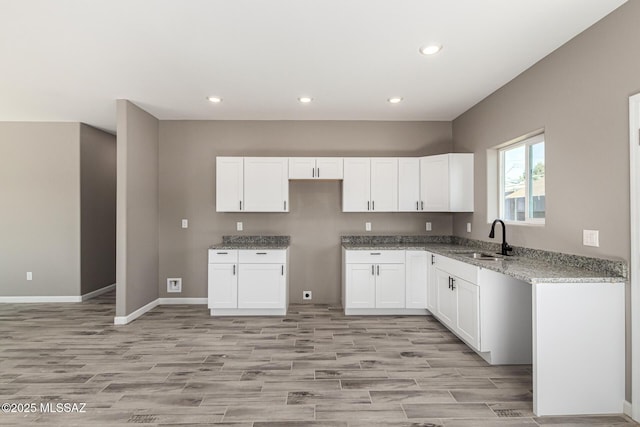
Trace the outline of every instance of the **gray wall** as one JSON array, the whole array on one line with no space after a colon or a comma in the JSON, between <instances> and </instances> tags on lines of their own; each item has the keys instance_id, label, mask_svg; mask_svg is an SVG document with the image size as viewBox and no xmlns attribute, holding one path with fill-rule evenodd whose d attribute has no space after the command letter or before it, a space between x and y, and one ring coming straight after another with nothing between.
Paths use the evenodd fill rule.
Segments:
<instances>
[{"instance_id":1,"label":"gray wall","mask_svg":"<svg viewBox=\"0 0 640 427\"><path fill-rule=\"evenodd\" d=\"M158 298L158 137L159 121L154 117L127 100L117 100L117 222L116 269L117 287L116 316L125 316Z\"/></svg>"},{"instance_id":2,"label":"gray wall","mask_svg":"<svg viewBox=\"0 0 640 427\"><path fill-rule=\"evenodd\" d=\"M539 128L546 128L546 196L547 204L546 225L541 227L512 226L508 228L508 240L511 244L577 254L630 260L629 196L628 97L640 91L640 57L637 52L640 35L640 1L630 1L544 59L452 122L455 151L475 152L475 214L454 214L454 234L463 235L466 221L473 222L473 238L487 240L489 228L486 212L486 149ZM600 229L600 248L582 246L582 229Z\"/></svg>"},{"instance_id":3,"label":"gray wall","mask_svg":"<svg viewBox=\"0 0 640 427\"><path fill-rule=\"evenodd\" d=\"M160 121L160 264L159 285L161 297L207 297L207 248L227 234L273 234L290 235L292 239L290 258L290 302L302 302L302 290L313 290L314 303L340 303L341 263L340 236L346 234L367 234L364 230L365 221L372 222L373 234L407 233L418 234L425 233L425 221L433 221L433 234L448 234L452 232L450 214L378 213L341 213L341 181L290 181L290 213L216 213L215 208L215 156L417 156L451 151L451 122L394 122L254 121ZM183 277L183 294L166 294L166 277ZM244 232L235 231L236 221L244 222ZM189 229L181 229L181 218L189 219Z\"/></svg>"},{"instance_id":4,"label":"gray wall","mask_svg":"<svg viewBox=\"0 0 640 427\"><path fill-rule=\"evenodd\" d=\"M81 293L85 294L115 283L116 207L116 137L87 125L80 124L80 183L81 207Z\"/></svg>"},{"instance_id":5,"label":"gray wall","mask_svg":"<svg viewBox=\"0 0 640 427\"><path fill-rule=\"evenodd\" d=\"M79 123L25 123L1 122L0 127L0 224L0 296L78 296L80 292L80 176ZM26 281L26 271L33 271L33 281Z\"/></svg>"}]
</instances>

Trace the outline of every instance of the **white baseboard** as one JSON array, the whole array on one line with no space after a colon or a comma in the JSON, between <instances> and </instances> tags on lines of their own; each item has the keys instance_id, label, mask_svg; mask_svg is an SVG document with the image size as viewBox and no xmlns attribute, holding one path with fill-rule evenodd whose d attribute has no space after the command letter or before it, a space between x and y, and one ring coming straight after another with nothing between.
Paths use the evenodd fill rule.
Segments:
<instances>
[{"instance_id":1,"label":"white baseboard","mask_svg":"<svg viewBox=\"0 0 640 427\"><path fill-rule=\"evenodd\" d=\"M130 314L126 316L116 316L114 319L114 325L125 325L140 317L146 313L159 305L159 299L155 299L149 303Z\"/></svg>"},{"instance_id":2,"label":"white baseboard","mask_svg":"<svg viewBox=\"0 0 640 427\"><path fill-rule=\"evenodd\" d=\"M208 304L208 298L159 298L159 305L177 305L181 304L192 305L204 305Z\"/></svg>"},{"instance_id":3,"label":"white baseboard","mask_svg":"<svg viewBox=\"0 0 640 427\"><path fill-rule=\"evenodd\" d=\"M623 411L624 415L628 416L628 417L632 418L632 403L630 402L625 400L623 403Z\"/></svg>"},{"instance_id":4,"label":"white baseboard","mask_svg":"<svg viewBox=\"0 0 640 427\"><path fill-rule=\"evenodd\" d=\"M4 297L0 297L0 303L73 303L82 301L82 296L6 296Z\"/></svg>"},{"instance_id":5,"label":"white baseboard","mask_svg":"<svg viewBox=\"0 0 640 427\"><path fill-rule=\"evenodd\" d=\"M81 296L81 300L84 301L91 299L113 290L117 287L115 283L111 285L109 285L104 287L88 293Z\"/></svg>"}]
</instances>

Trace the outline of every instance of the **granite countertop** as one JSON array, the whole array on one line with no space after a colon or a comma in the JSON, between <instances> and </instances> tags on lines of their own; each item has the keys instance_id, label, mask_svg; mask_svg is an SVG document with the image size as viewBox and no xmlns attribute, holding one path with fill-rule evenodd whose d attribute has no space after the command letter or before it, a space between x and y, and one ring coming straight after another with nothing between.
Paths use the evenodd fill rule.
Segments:
<instances>
[{"instance_id":1,"label":"granite countertop","mask_svg":"<svg viewBox=\"0 0 640 427\"><path fill-rule=\"evenodd\" d=\"M223 242L212 245L208 249L245 250L261 249L263 250L274 249L287 249L290 245L290 236L246 236L223 236Z\"/></svg>"},{"instance_id":2,"label":"granite countertop","mask_svg":"<svg viewBox=\"0 0 640 427\"><path fill-rule=\"evenodd\" d=\"M492 254L499 252L499 244L449 236L343 236L341 245L348 250L390 250L421 249L441 255L483 268L505 274L531 284L540 283L618 283L627 281L627 262L595 258L524 248L514 247L514 256L510 256L498 261L488 261L470 258L463 253L480 252Z\"/></svg>"}]
</instances>

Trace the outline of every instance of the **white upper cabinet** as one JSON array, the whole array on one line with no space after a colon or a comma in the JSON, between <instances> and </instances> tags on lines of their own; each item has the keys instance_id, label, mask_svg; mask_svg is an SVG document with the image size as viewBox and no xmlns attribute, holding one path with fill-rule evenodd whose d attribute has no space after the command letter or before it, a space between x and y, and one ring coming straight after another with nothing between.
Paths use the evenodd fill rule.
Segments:
<instances>
[{"instance_id":1,"label":"white upper cabinet","mask_svg":"<svg viewBox=\"0 0 640 427\"><path fill-rule=\"evenodd\" d=\"M243 157L216 157L216 211L221 212L238 212L244 210L244 192L244 182L243 161Z\"/></svg>"},{"instance_id":2,"label":"white upper cabinet","mask_svg":"<svg viewBox=\"0 0 640 427\"><path fill-rule=\"evenodd\" d=\"M335 180L339 180L343 179L343 158L329 157L320 157L316 159L316 178L318 179Z\"/></svg>"},{"instance_id":3,"label":"white upper cabinet","mask_svg":"<svg viewBox=\"0 0 640 427\"><path fill-rule=\"evenodd\" d=\"M343 212L393 212L398 210L398 158L344 158L343 204Z\"/></svg>"},{"instance_id":4,"label":"white upper cabinet","mask_svg":"<svg viewBox=\"0 0 640 427\"><path fill-rule=\"evenodd\" d=\"M216 211L221 212L288 212L289 208L288 193L288 158L266 157L216 157Z\"/></svg>"},{"instance_id":5,"label":"white upper cabinet","mask_svg":"<svg viewBox=\"0 0 640 427\"><path fill-rule=\"evenodd\" d=\"M320 157L316 158L310 157L293 157L289 159L289 179L312 179L335 180L339 180L343 179L343 158L333 157Z\"/></svg>"},{"instance_id":6,"label":"white upper cabinet","mask_svg":"<svg viewBox=\"0 0 640 427\"><path fill-rule=\"evenodd\" d=\"M422 210L420 204L420 158L398 158L398 210L402 212L414 212Z\"/></svg>"},{"instance_id":7,"label":"white upper cabinet","mask_svg":"<svg viewBox=\"0 0 640 427\"><path fill-rule=\"evenodd\" d=\"M342 193L342 211L348 212L473 212L473 153L450 153L419 158L319 157L216 157L216 212L289 212L289 179L304 180L343 180Z\"/></svg>"},{"instance_id":8,"label":"white upper cabinet","mask_svg":"<svg viewBox=\"0 0 640 427\"><path fill-rule=\"evenodd\" d=\"M371 211L378 212L391 212L398 211L398 158L371 158Z\"/></svg>"},{"instance_id":9,"label":"white upper cabinet","mask_svg":"<svg viewBox=\"0 0 640 427\"><path fill-rule=\"evenodd\" d=\"M442 155L428 156L420 159L420 186L421 200L424 204L423 211L434 212L472 212L474 207L473 190L473 153L451 153Z\"/></svg>"},{"instance_id":10,"label":"white upper cabinet","mask_svg":"<svg viewBox=\"0 0 640 427\"><path fill-rule=\"evenodd\" d=\"M344 165L343 198L342 208L343 212L365 212L371 210L370 189L371 191L371 169L370 158L357 158L344 158Z\"/></svg>"},{"instance_id":11,"label":"white upper cabinet","mask_svg":"<svg viewBox=\"0 0 640 427\"><path fill-rule=\"evenodd\" d=\"M288 158L276 157L244 157L244 210L252 212L289 212Z\"/></svg>"},{"instance_id":12,"label":"white upper cabinet","mask_svg":"<svg viewBox=\"0 0 640 427\"><path fill-rule=\"evenodd\" d=\"M311 157L290 157L289 160L289 179L315 179L316 169L316 159Z\"/></svg>"}]
</instances>

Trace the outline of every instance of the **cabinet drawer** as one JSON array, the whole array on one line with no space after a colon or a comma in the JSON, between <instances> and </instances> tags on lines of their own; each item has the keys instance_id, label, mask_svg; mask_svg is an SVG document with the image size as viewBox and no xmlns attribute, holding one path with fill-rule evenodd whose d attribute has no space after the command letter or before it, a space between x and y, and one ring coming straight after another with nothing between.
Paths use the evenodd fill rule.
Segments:
<instances>
[{"instance_id":1,"label":"cabinet drawer","mask_svg":"<svg viewBox=\"0 0 640 427\"><path fill-rule=\"evenodd\" d=\"M208 262L211 263L237 263L238 259L238 250L213 249L209 249Z\"/></svg>"},{"instance_id":2,"label":"cabinet drawer","mask_svg":"<svg viewBox=\"0 0 640 427\"><path fill-rule=\"evenodd\" d=\"M345 263L369 263L373 264L390 263L400 263L404 264L405 260L405 250L347 250L345 256Z\"/></svg>"},{"instance_id":3,"label":"cabinet drawer","mask_svg":"<svg viewBox=\"0 0 640 427\"><path fill-rule=\"evenodd\" d=\"M282 264L286 263L286 250L239 250L239 263L273 263Z\"/></svg>"},{"instance_id":4,"label":"cabinet drawer","mask_svg":"<svg viewBox=\"0 0 640 427\"><path fill-rule=\"evenodd\" d=\"M450 274L465 280L473 284L479 283L477 279L479 267L456 260L442 256L436 256L436 266Z\"/></svg>"}]
</instances>

